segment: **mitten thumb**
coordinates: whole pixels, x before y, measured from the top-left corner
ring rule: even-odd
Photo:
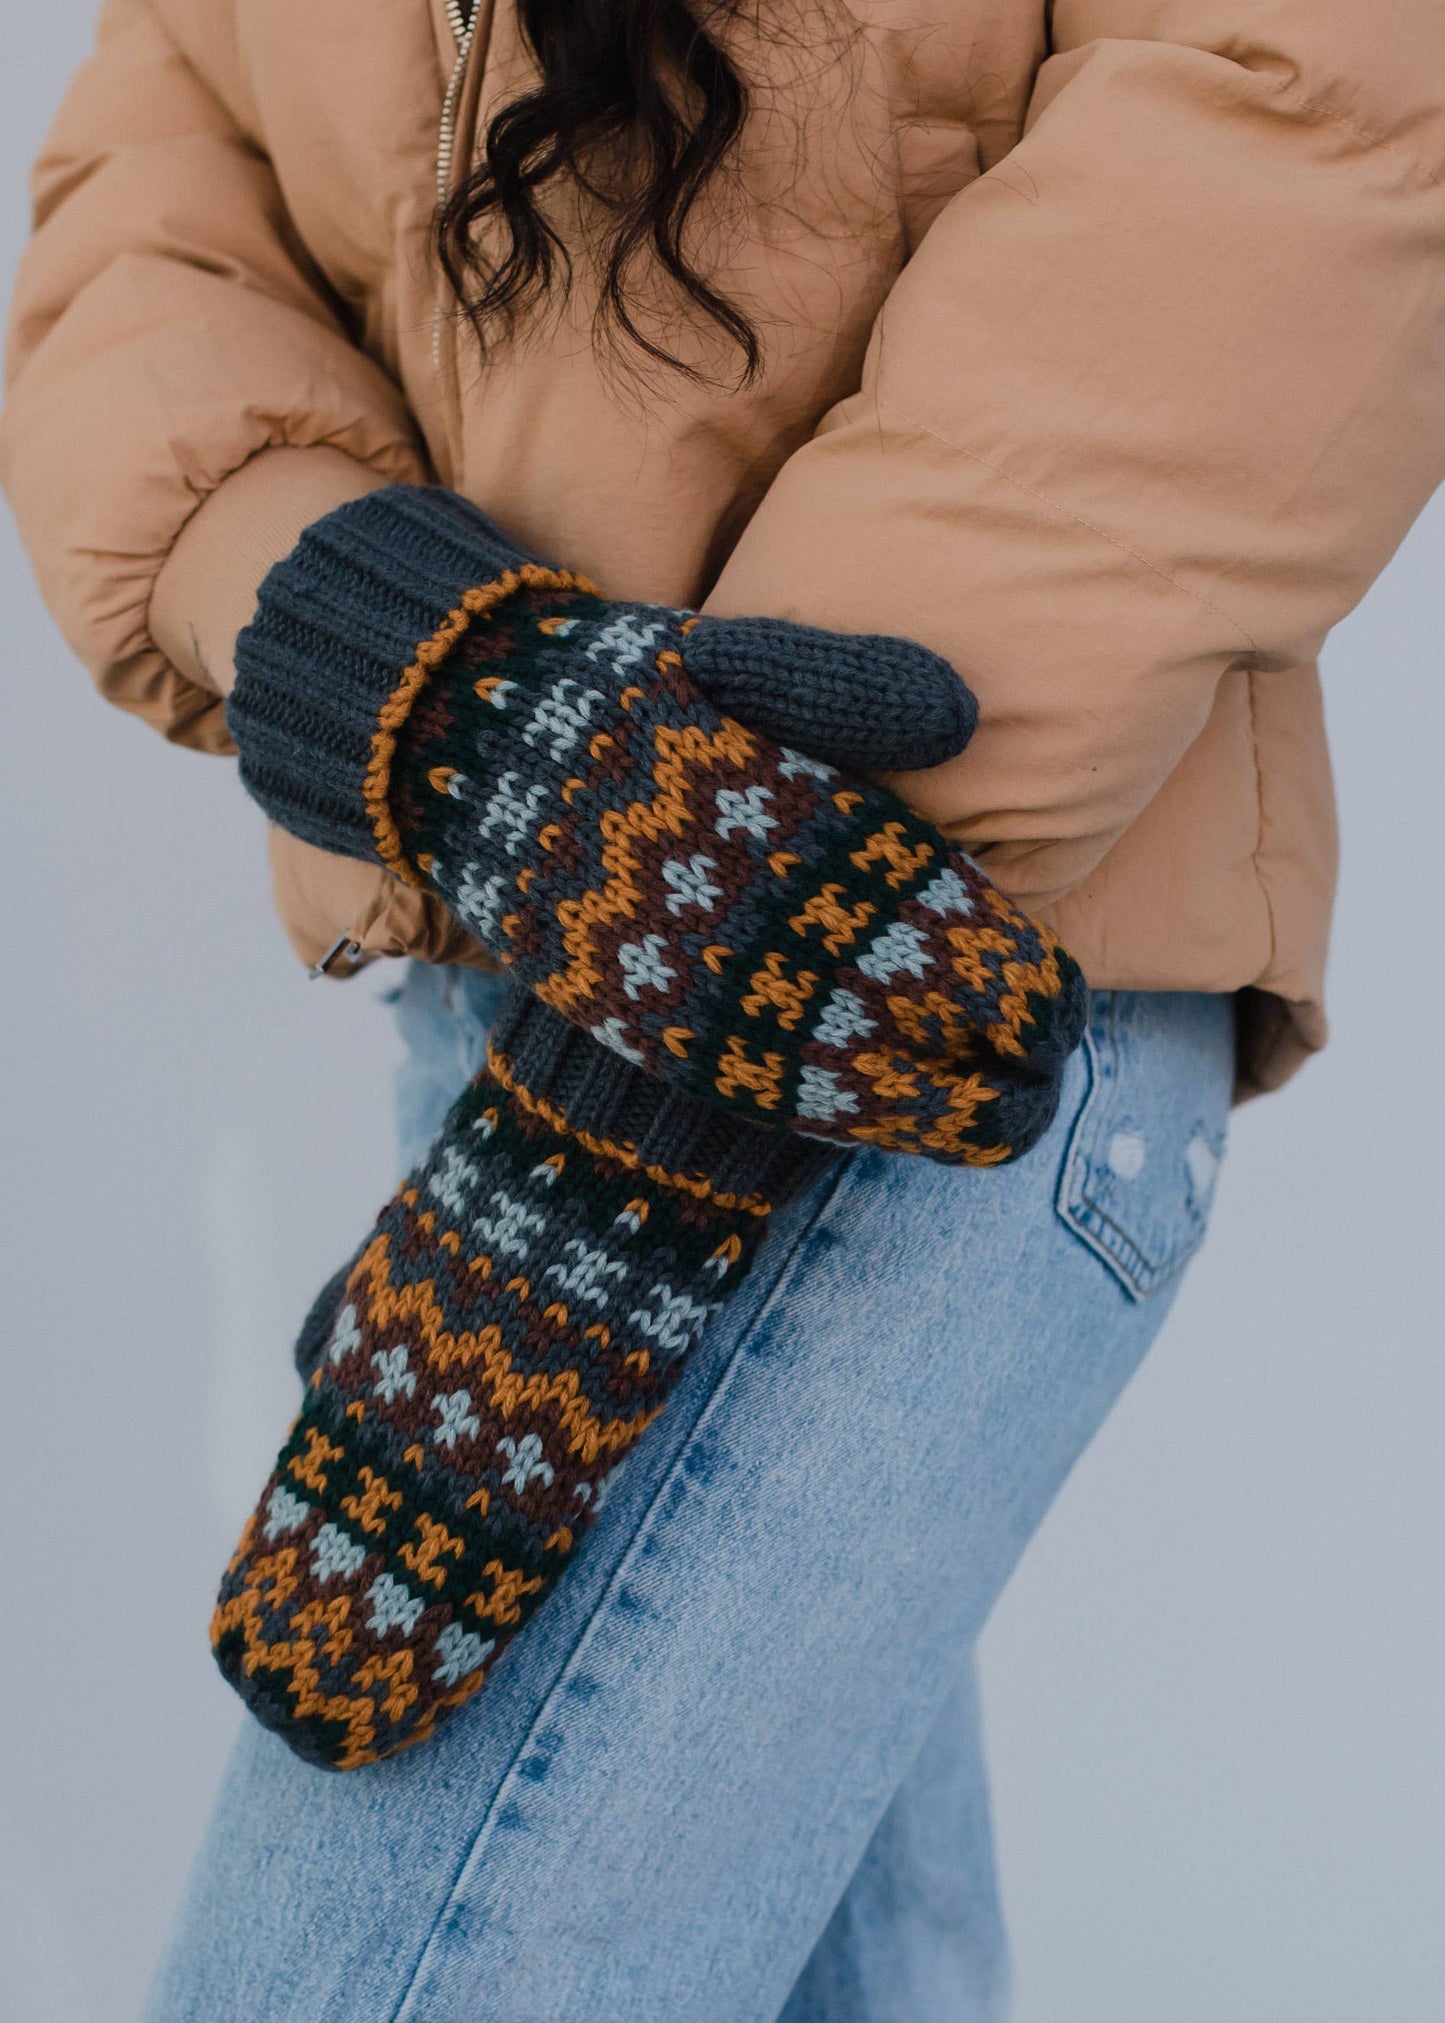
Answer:
[[[690,676],[721,711],[778,742],[851,771],[912,771],[937,766],[965,749],[977,725],[977,701],[954,668],[940,656],[911,641],[880,635],[849,635],[770,618],[703,618],[690,627],[683,656]]]

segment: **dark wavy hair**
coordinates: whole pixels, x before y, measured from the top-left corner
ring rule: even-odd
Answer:
[[[740,384],[753,380],[761,365],[760,339],[742,311],[711,285],[688,251],[688,226],[698,199],[731,155],[749,111],[747,85],[710,24],[738,10],[734,0],[518,0],[521,26],[541,73],[536,87],[503,108],[490,122],[477,166],[438,210],[435,238],[446,279],[485,351],[494,334],[557,290],[564,299],[572,284],[573,254],[542,198],[550,186],[572,183],[594,210],[602,233],[593,251],[600,279],[598,336],[624,336],[647,357],[701,383],[704,375],[638,326],[634,285],[641,264],[667,275],[687,307],[715,326],[741,356]]]

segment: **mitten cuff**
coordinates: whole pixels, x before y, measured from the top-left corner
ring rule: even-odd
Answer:
[[[490,1030],[488,1045],[490,1071],[505,1088],[552,1123],[640,1168],[737,1203],[765,1209],[803,1190],[841,1156],[839,1149],[789,1131],[761,1128],[656,1080],[518,986],[513,986]]]
[[[395,486],[352,500],[314,523],[262,583],[255,617],[236,642],[237,679],[226,714],[240,749],[242,782],[274,822],[320,848],[363,859],[387,860],[367,791],[392,715],[404,717],[409,684],[418,686],[467,622],[461,614],[464,597],[534,562],[469,501],[442,488]]]

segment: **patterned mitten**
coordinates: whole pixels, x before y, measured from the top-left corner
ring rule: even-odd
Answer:
[[[455,1103],[434,1146],[385,1209],[347,1279],[304,1404],[228,1568],[211,1628],[218,1663],[254,1714],[310,1763],[349,1770],[411,1746],[481,1687],[502,1649],[540,1606],[596,1513],[609,1474],[661,1407],[705,1321],[742,1283],[773,1204],[820,1173],[837,1155],[789,1134],[761,1130],[655,1083],[515,987],[491,1036],[488,1067]]]
[[[356,500],[314,525],[263,585],[255,622],[240,636],[230,717],[248,787],[277,823],[330,850],[379,859],[403,879],[430,886],[544,1003],[646,1072],[758,1122],[970,1164],[992,1164],[1028,1149],[1052,1118],[1064,1062],[1081,1034],[1086,993],[1078,970],[1047,930],[1013,907],[970,859],[884,788],[837,775],[822,758],[878,768],[937,762],[967,742],[973,706],[952,668],[908,641],[836,635],[771,620],[721,620],[604,599],[581,578],[533,562],[466,501],[443,491],[399,487]]]

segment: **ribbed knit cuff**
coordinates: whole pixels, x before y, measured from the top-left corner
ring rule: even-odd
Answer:
[[[396,486],[351,501],[314,523],[262,584],[255,618],[236,642],[237,679],[226,713],[241,754],[241,779],[272,820],[309,843],[344,855],[381,861],[364,797],[382,711],[423,648],[434,639],[467,591],[535,559],[509,541],[481,511],[456,494],[440,488]]]
[[[704,1179],[716,1193],[744,1199],[759,1196],[775,1205],[802,1191],[847,1153],[789,1130],[761,1128],[652,1078],[517,986],[512,987],[488,1034],[489,1056],[498,1079],[541,1107],[560,1114],[569,1129],[634,1153],[643,1167],[660,1168],[675,1176]]]

